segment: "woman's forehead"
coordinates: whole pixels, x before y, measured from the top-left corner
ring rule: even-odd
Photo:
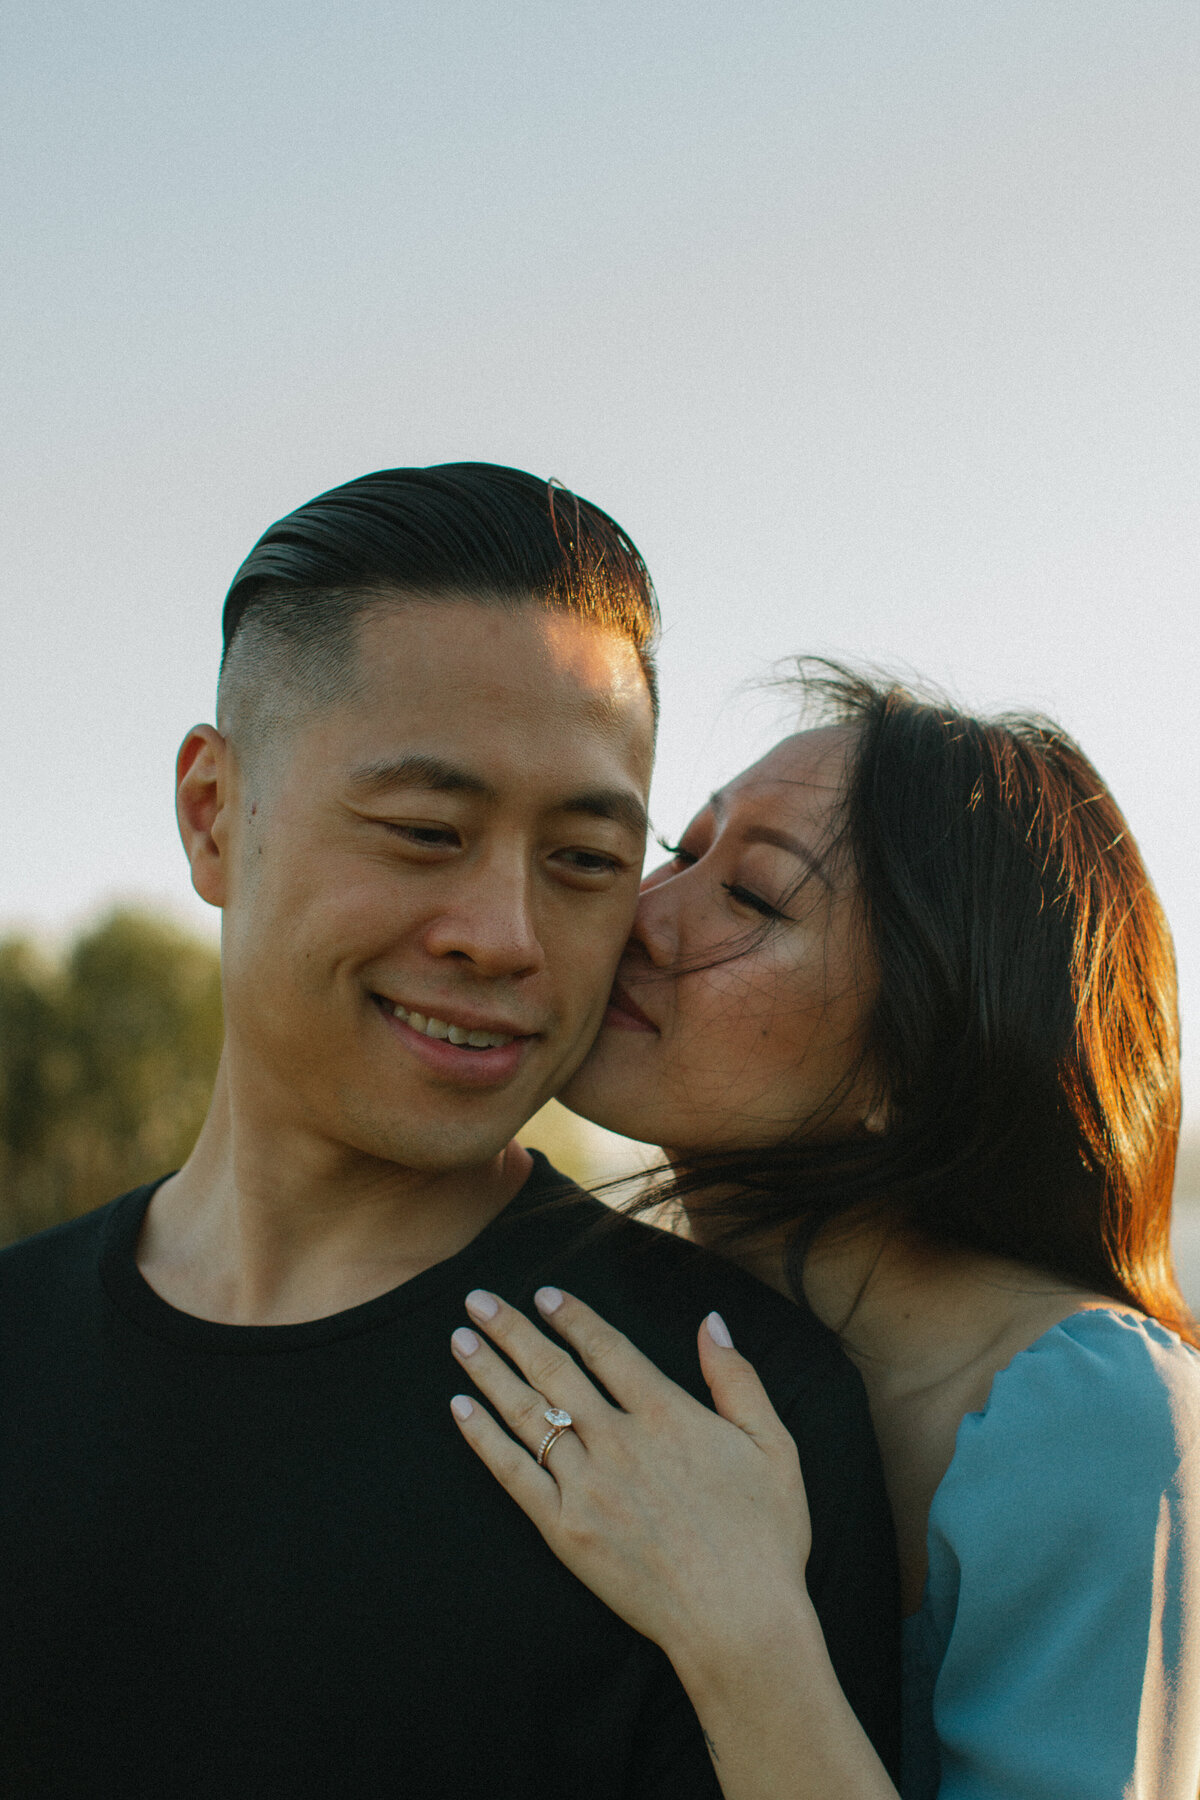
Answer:
[[[712,800],[718,811],[727,812],[730,808],[761,807],[781,810],[806,817],[823,816],[837,805],[843,793],[847,767],[857,734],[854,726],[830,725],[794,734],[774,746],[765,756],[735,777]]]

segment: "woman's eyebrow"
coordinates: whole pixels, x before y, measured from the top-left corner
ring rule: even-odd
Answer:
[[[742,840],[747,843],[761,843],[781,849],[797,858],[832,892],[833,883],[822,858],[810,847],[790,834],[767,825],[751,825],[742,833]],[[719,790],[710,795],[709,804],[719,817],[725,807],[725,794]]]
[[[832,882],[823,861],[816,852],[789,834],[768,826],[751,826],[743,833],[743,840],[747,843],[760,843],[781,849],[799,859],[828,889],[832,890]]]

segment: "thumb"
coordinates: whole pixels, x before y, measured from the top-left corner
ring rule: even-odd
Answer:
[[[754,1368],[733,1346],[730,1333],[719,1313],[708,1314],[699,1330],[698,1345],[702,1371],[718,1414],[744,1431],[765,1449],[777,1442],[786,1432]]]

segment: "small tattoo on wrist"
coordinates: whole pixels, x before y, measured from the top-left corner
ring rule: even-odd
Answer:
[[[711,1759],[714,1764],[718,1764],[720,1759],[713,1740],[707,1731],[702,1728],[702,1735]]]

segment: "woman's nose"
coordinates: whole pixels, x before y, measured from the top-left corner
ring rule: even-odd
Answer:
[[[670,892],[673,883],[658,881],[651,877],[641,891],[626,953],[642,953],[655,968],[665,968],[678,959],[679,930],[678,897]]]

